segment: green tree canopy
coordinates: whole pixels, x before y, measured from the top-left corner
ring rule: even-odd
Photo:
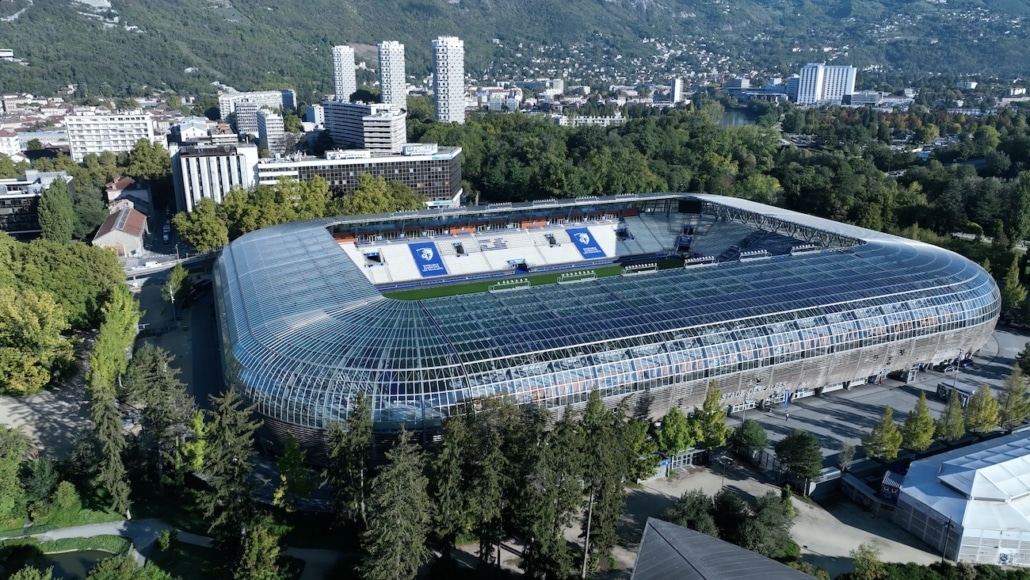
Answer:
[[[381,176],[364,173],[359,176],[359,186],[354,192],[343,197],[340,201],[340,213],[347,215],[359,215],[385,213],[425,208],[425,197],[416,194],[409,188],[401,182],[388,182]]]
[[[935,430],[935,434],[939,439],[950,442],[960,439],[965,433],[966,429],[963,411],[958,393],[953,390],[951,392],[945,409],[937,420]]]
[[[674,455],[690,448],[695,442],[697,438],[691,424],[679,409],[675,407],[668,411],[661,421],[661,426],[655,436],[659,451],[666,455]]]
[[[30,440],[21,430],[0,425],[0,518],[9,518],[23,499],[25,492],[19,476],[19,471],[26,453],[30,446]]]
[[[1028,395],[1026,381],[1021,368],[1018,364],[1013,367],[1011,374],[1006,379],[1004,387],[998,398],[1000,426],[1005,429],[1011,429],[1021,424],[1030,414],[1030,395]]]
[[[372,443],[372,414],[371,399],[361,391],[352,400],[345,426],[335,422],[329,424],[328,437],[328,452],[329,460],[324,474],[332,492],[335,514],[340,521],[364,525],[366,518],[366,508],[368,492],[372,479],[373,464]]]
[[[929,448],[934,439],[935,423],[927,404],[925,392],[920,391],[920,397],[912,411],[908,414],[901,429],[902,439],[901,447],[916,452],[922,452]]]
[[[279,539],[265,524],[255,524],[246,531],[242,543],[242,553],[232,569],[232,576],[234,580],[280,580],[282,576],[279,569],[278,560],[280,552]]]
[[[726,414],[726,408],[721,402],[721,393],[714,379],[709,384],[703,404],[700,409],[696,409],[690,420],[694,423],[693,431],[699,434],[701,440],[709,450],[713,450],[724,446],[729,436],[729,428],[725,422]]]
[[[992,431],[999,426],[1001,421],[999,405],[993,394],[989,385],[983,383],[970,398],[965,410],[964,419],[966,428],[971,432],[982,434]]]
[[[57,373],[72,363],[72,343],[61,334],[68,328],[64,309],[47,293],[40,293],[28,288],[19,291],[9,287],[0,287],[0,391],[18,395],[27,395],[36,392],[49,384]]]
[[[667,510],[663,517],[666,521],[716,537],[720,536],[719,531],[712,516],[713,504],[712,498],[707,495],[701,490],[691,490],[683,493],[673,506]]]
[[[733,435],[733,442],[750,457],[754,453],[762,450],[766,448],[768,444],[768,436],[764,428],[759,422],[747,418],[734,432]]]
[[[38,214],[41,236],[45,239],[61,243],[66,243],[72,240],[76,219],[71,196],[64,180],[58,177],[51,184],[40,196],[38,204]]]
[[[315,490],[317,482],[314,477],[305,466],[306,452],[301,449],[298,442],[292,433],[288,433],[283,452],[279,457],[276,464],[280,474],[280,482],[273,495],[273,503],[289,512],[295,509],[296,501],[301,498],[307,497]]]
[[[203,198],[190,213],[182,212],[173,216],[172,221],[182,240],[193,246],[200,252],[206,252],[220,248],[229,243],[229,230],[225,223],[218,217],[215,202],[208,198]]]
[[[880,419],[872,428],[869,434],[862,442],[864,448],[869,455],[890,460],[896,458],[903,440],[902,433],[893,419],[893,411],[890,406],[886,406]]]
[[[822,465],[822,456],[819,443],[815,436],[810,433],[798,430],[794,430],[788,435],[776,443],[774,447],[777,458],[786,468],[800,476],[811,479],[819,475]]]

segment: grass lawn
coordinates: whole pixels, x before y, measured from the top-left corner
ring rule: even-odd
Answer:
[[[45,554],[75,551],[98,551],[109,552],[113,554],[127,554],[132,547],[132,543],[129,539],[119,536],[105,535],[85,538],[68,538],[39,543],[38,547]]]
[[[76,526],[120,521],[124,519],[123,515],[110,511],[85,508],[79,504],[67,510],[54,509],[43,521],[37,521],[34,526],[28,529],[28,533],[40,533],[46,530]],[[3,521],[0,525],[0,537],[6,537],[20,535],[25,531],[23,519]]]
[[[560,276],[585,270],[593,270],[598,278],[621,275],[624,268],[620,265],[613,265],[593,268],[586,267],[581,270],[569,270],[539,274],[518,275],[481,281],[459,284],[453,284],[386,292],[382,293],[385,297],[401,300],[416,300],[487,292],[490,287],[500,282],[516,279],[528,279],[533,286],[555,284]],[[682,267],[684,263],[680,260],[671,259],[658,261],[658,269],[668,269],[674,267]]]

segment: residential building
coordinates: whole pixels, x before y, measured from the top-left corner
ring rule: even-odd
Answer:
[[[336,147],[341,148],[366,149],[376,151],[399,152],[406,141],[406,115],[403,110],[393,105],[381,104],[352,103],[339,100],[329,100],[322,103],[325,127],[330,134]]]
[[[121,257],[138,256],[143,255],[145,236],[149,233],[146,216],[133,208],[126,207],[114,213],[110,214],[96,233],[92,241],[92,245],[112,249]]]
[[[352,95],[357,91],[354,52],[353,47],[340,45],[332,47],[332,52],[334,79],[334,90],[335,98],[342,101],[349,101]]]
[[[155,138],[152,115],[139,111],[101,115],[95,114],[79,114],[66,117],[66,125],[72,160],[81,163],[86,155],[92,153],[99,154],[105,152],[122,153],[131,151],[140,138],[153,142]]]
[[[801,69],[796,100],[800,104],[840,104],[844,97],[852,95],[854,91],[856,68],[851,66],[825,65],[825,63],[809,63]]]
[[[257,120],[259,140],[259,144],[273,154],[281,154],[285,153],[285,130],[283,117],[277,113],[266,109],[262,109],[257,112]]]
[[[236,130],[239,135],[258,135],[258,126],[257,113],[263,106],[257,102],[245,99],[236,103],[235,119],[236,123]]]
[[[291,109],[296,110],[296,95],[294,90],[290,89],[282,90],[243,92],[223,92],[218,95],[221,119],[226,119],[230,114],[235,113],[237,103],[245,100],[257,103],[259,108],[264,107],[271,109]]]
[[[10,157],[20,154],[22,150],[17,133],[16,132],[4,129],[0,131],[0,154]]]
[[[395,41],[386,41],[378,44],[380,93],[382,103],[392,105],[407,110],[407,89],[404,45]]]
[[[172,168],[177,210],[191,212],[202,199],[208,198],[220,203],[232,188],[248,189],[256,184],[257,173],[256,168],[259,160],[258,147],[252,144],[235,144],[233,145],[210,145],[175,148],[172,154]]]
[[[682,103],[684,99],[683,92],[683,78],[673,78],[670,87],[670,101],[674,104]]]
[[[459,38],[442,36],[433,41],[434,74],[433,79],[434,103],[435,117],[437,121],[444,122],[465,123],[464,57],[464,43]]]
[[[109,211],[113,214],[116,209],[124,206],[124,202],[142,213],[149,215],[151,206],[151,188],[149,183],[142,179],[135,179],[131,177],[123,176],[105,185],[105,196]]]
[[[789,99],[797,103],[798,101],[800,86],[800,75],[791,75],[784,84],[784,91]]]
[[[417,193],[425,196],[432,207],[455,207],[459,205],[462,192],[461,179],[461,149],[457,147],[439,147],[434,144],[411,144],[403,147],[400,154],[392,153],[379,154],[366,150],[328,151],[324,157],[295,155],[282,159],[265,159],[260,161],[257,166],[259,184],[274,184],[282,177],[304,181],[310,180],[317,175],[325,179],[336,195],[347,195],[357,189],[359,176],[366,173],[382,177],[388,181],[400,181]]]
[[[209,136],[209,129],[208,120],[204,117],[187,117],[177,124],[170,127],[168,139],[169,143],[184,144],[204,142]]]
[[[312,123],[317,127],[324,127],[325,123],[325,115],[323,106],[318,104],[312,104],[307,107],[305,114],[305,121]]]
[[[38,219],[38,202],[41,195],[56,179],[63,179],[68,186],[69,190],[73,189],[72,178],[65,171],[51,172],[43,172],[36,170],[28,170],[21,179],[9,178],[0,180],[0,229],[14,236],[37,234],[40,230]]]

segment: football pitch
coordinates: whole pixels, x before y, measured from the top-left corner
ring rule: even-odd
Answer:
[[[621,265],[612,265],[592,268],[588,267],[581,270],[567,270],[537,274],[516,275],[473,282],[454,284],[449,284],[419,288],[383,292],[384,297],[401,300],[419,300],[451,296],[488,292],[489,288],[503,282],[509,282],[513,280],[528,280],[532,286],[555,284],[560,277],[579,272],[593,271],[597,278],[616,276],[620,275],[625,268]],[[675,259],[657,260],[658,268],[662,270],[677,267],[683,267],[683,261]]]

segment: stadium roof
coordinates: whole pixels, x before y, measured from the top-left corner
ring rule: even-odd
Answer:
[[[902,487],[902,494],[920,502],[967,529],[979,529],[1030,530],[1030,431],[1022,431],[937,455],[912,464]]]
[[[405,382],[418,384],[419,393],[445,393],[451,403],[478,394],[476,385],[491,383],[489,374],[513,367],[529,382],[550,372],[549,360],[572,372],[603,359],[605,363],[696,346],[716,351],[724,344],[769,333],[805,333],[805,327],[828,329],[837,323],[862,334],[864,325],[881,332],[887,319],[912,324],[918,312],[988,319],[997,315],[997,288],[990,276],[972,262],[942,248],[738,199],[707,195],[647,194],[480,208],[436,210],[389,215],[342,217],[284,224],[249,233],[225,247],[215,269],[222,307],[223,348],[231,349],[230,371],[259,392],[327,400],[355,390],[386,389],[403,396]],[[536,286],[529,290],[404,301],[385,298],[342,250],[327,228],[412,220],[420,223],[463,216],[487,216],[550,208],[595,208],[611,204],[683,199],[701,201],[713,211],[733,211],[733,219],[845,237],[836,250],[742,262],[725,262],[713,267],[665,270],[646,276],[600,278],[588,284]],[[298,422],[322,428],[319,412],[297,411]]]
[[[631,580],[811,580],[812,577],[766,557],[711,536],[654,518],[647,518]]]

